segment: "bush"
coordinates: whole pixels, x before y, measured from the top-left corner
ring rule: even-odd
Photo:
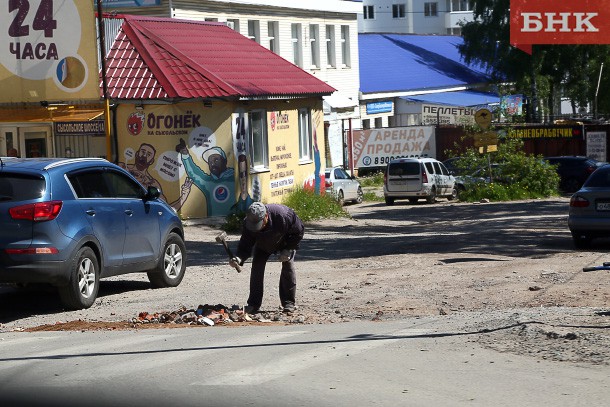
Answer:
[[[466,190],[460,193],[460,200],[469,201],[477,201],[485,198],[494,201],[502,201],[522,199],[541,198],[559,195],[559,177],[554,167],[544,160],[542,156],[527,155],[522,151],[523,145],[522,140],[506,138],[499,143],[497,152],[491,152],[486,155],[480,154],[478,149],[468,149],[461,155],[461,159],[457,161],[456,166],[465,174],[470,174],[479,169],[488,167],[488,161],[499,164],[497,178],[490,183],[480,181],[469,184]]]

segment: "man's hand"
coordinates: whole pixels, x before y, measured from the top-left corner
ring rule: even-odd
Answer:
[[[229,261],[229,265],[234,268],[238,268],[238,266],[240,266],[242,262],[240,258],[236,256],[236,257],[231,258]]]
[[[281,262],[285,262],[291,260],[294,255],[294,250],[283,249],[280,253],[279,255],[279,259]]]
[[[180,138],[180,142],[177,146],[176,144],[176,151],[182,154],[188,154],[188,151],[186,143],[184,139]]]

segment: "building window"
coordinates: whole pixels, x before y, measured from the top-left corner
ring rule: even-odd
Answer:
[[[302,59],[302,29],[301,24],[293,23],[291,26],[292,37],[293,57],[293,63],[299,67],[303,67]]]
[[[248,38],[249,38],[260,44],[260,22],[257,20],[248,20]]]
[[[336,68],[335,42],[335,25],[326,25],[326,40],[327,62],[328,67]]]
[[[309,109],[305,108],[298,110],[299,118],[299,160],[304,161],[310,161],[312,158],[312,138],[311,119],[311,115]]]
[[[367,6],[363,6],[363,9],[364,19],[373,19],[375,18],[374,7],[375,6],[369,5]]]
[[[248,116],[250,128],[249,141],[249,149],[251,164],[253,168],[268,168],[268,143],[266,117],[266,111],[262,110],[257,110],[249,112]]]
[[[228,19],[227,22],[227,26],[234,30],[238,32],[240,32],[240,28],[239,19]]]
[[[362,127],[364,130],[369,129],[370,129],[370,119],[363,119],[362,122]]]
[[[273,52],[277,54],[279,54],[279,39],[278,34],[279,30],[278,27],[279,25],[277,21],[271,21],[269,22],[268,23],[268,31],[269,49]]]
[[[311,64],[312,68],[320,68],[320,57],[319,34],[319,26],[314,24],[310,25],[310,37],[311,59]]]
[[[348,25],[341,25],[341,34],[342,66],[345,67],[351,67],[350,54],[350,31]]]
[[[451,3],[451,10],[452,12],[461,11],[471,11],[471,7],[469,5],[469,1],[467,0],[452,0]]]
[[[218,18],[213,18],[209,17],[211,18],[204,18],[204,21],[211,22],[218,22]]]
[[[382,128],[383,126],[383,119],[382,117],[378,117],[374,119],[374,122],[375,128]]]
[[[392,10],[393,18],[395,19],[402,18],[400,19],[405,18],[406,14],[405,8],[405,4],[396,4],[392,5]]]
[[[439,4],[435,2],[427,2],[429,3],[424,3],[424,16],[429,17],[434,17],[438,16],[437,5]]]

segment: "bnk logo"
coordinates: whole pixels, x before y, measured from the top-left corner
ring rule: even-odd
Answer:
[[[603,44],[610,43],[610,0],[564,0],[560,2],[556,0],[510,0],[511,25],[510,30],[510,43],[531,55],[533,44]]]

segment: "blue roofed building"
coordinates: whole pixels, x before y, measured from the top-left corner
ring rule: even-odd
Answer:
[[[465,64],[458,50],[458,46],[463,41],[461,37],[445,35],[372,34],[359,34],[360,76],[360,103],[361,123],[362,129],[432,124],[462,124],[474,122],[472,116],[478,108],[499,105],[500,99],[497,93],[489,91],[491,79],[483,67]]]

